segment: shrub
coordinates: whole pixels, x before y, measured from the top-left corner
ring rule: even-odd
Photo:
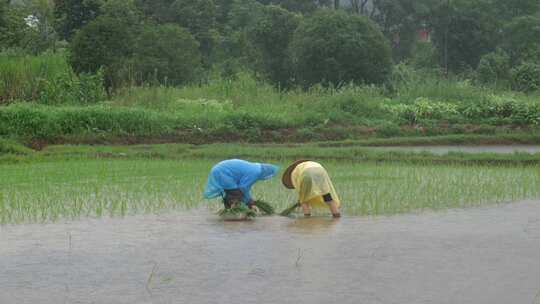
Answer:
[[[416,43],[415,50],[411,58],[410,62],[413,67],[417,69],[434,69],[438,67],[438,61],[437,52],[435,48],[431,42],[422,42],[420,41]]]
[[[101,11],[102,15],[90,22],[78,31],[71,44],[71,49],[70,64],[77,73],[96,73],[99,69],[103,68],[105,81],[107,88],[115,88],[120,86],[125,82],[130,80],[130,69],[128,65],[128,59],[132,56],[134,49],[136,36],[140,31],[140,13],[134,5],[132,1],[116,0],[109,0],[102,7]]]
[[[417,98],[413,104],[408,104],[386,105],[386,109],[392,113],[398,118],[408,123],[413,124],[423,120],[446,120],[453,119],[459,115],[458,106],[452,103],[434,102],[425,98]]]
[[[321,10],[302,22],[294,34],[291,45],[292,55],[298,81],[304,86],[308,86],[318,83],[338,85],[351,82],[364,83],[382,83],[388,75],[391,69],[391,50],[388,42],[376,25],[366,17],[348,14],[340,11]]]
[[[401,129],[398,124],[389,122],[385,123],[376,130],[377,134],[382,137],[394,137],[402,135],[402,133]]]
[[[528,92],[536,91],[540,89],[540,64],[525,62],[511,70],[512,88],[517,91]]]
[[[101,16],[81,29],[74,37],[71,48],[70,64],[77,73],[96,73],[99,69],[103,68],[107,87],[118,87],[123,81],[120,76],[126,65],[126,58],[130,57],[133,52],[134,38],[132,29],[124,23],[105,16]]]
[[[507,83],[509,79],[510,70],[511,66],[510,59],[509,55],[505,53],[502,49],[499,49],[495,52],[489,53],[483,56],[482,57],[478,66],[476,73],[477,81],[482,84],[491,84],[495,86],[499,85],[502,83]]]
[[[132,66],[134,71],[138,76],[138,80],[145,82],[154,81],[159,83],[172,84],[176,85],[185,83],[194,80],[202,67],[198,42],[194,38],[188,31],[178,26],[177,25],[160,25],[146,26],[138,36],[132,61]]]

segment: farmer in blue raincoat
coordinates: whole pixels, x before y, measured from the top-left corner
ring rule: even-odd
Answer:
[[[258,163],[254,163],[238,159],[223,160],[217,164],[212,168],[208,177],[208,181],[204,193],[204,197],[208,199],[216,198],[222,196],[225,208],[231,208],[234,203],[242,202],[252,209],[254,201],[251,196],[251,188],[257,181],[269,179],[277,173],[279,167],[270,164]]]

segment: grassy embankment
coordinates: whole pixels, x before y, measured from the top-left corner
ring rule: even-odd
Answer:
[[[10,138],[37,148],[56,143],[100,143],[111,144],[176,142],[189,143],[230,142],[296,142],[350,140],[379,138],[454,135],[455,142],[476,142],[478,135],[490,135],[489,142],[517,142],[540,143],[534,134],[540,130],[540,98],[538,93],[528,95],[475,86],[468,81],[442,78],[401,67],[396,69],[390,89],[384,87],[353,85],[336,88],[314,87],[306,91],[298,89],[281,91],[246,74],[241,74],[234,80],[210,77],[208,81],[176,88],[159,86],[125,88],[106,98],[102,88],[96,87],[97,78],[89,75],[75,76],[61,55],[44,55],[37,57],[7,57],[4,53],[0,58],[0,101],[5,104],[0,107],[0,137]],[[399,144],[409,143],[409,139],[400,139]]]

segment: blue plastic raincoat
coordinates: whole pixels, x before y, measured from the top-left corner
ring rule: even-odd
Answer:
[[[225,196],[225,190],[240,189],[243,194],[243,201],[246,205],[251,199],[251,187],[259,180],[265,180],[270,178],[276,174],[279,168],[275,165],[258,163],[254,163],[238,159],[223,160],[212,168],[208,177],[208,181],[204,193],[204,197],[208,199]]]

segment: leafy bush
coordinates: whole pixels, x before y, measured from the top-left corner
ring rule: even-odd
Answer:
[[[140,32],[139,26],[140,22],[140,12],[137,10],[132,1],[114,0],[109,0],[102,8],[102,15],[81,28],[74,37],[71,46],[70,64],[77,73],[96,73],[99,69],[103,68],[105,81],[107,88],[115,88],[119,87],[126,82],[130,81],[131,72],[128,64],[128,59],[132,56],[134,49],[136,35]]]
[[[143,83],[153,81],[159,83],[178,85],[194,80],[202,68],[201,63],[201,59],[198,42],[194,38],[188,31],[178,26],[169,24],[171,25],[158,25],[146,26],[138,36],[132,61],[132,67],[134,72],[138,75],[137,79]]]
[[[510,59],[509,55],[505,53],[502,49],[499,49],[495,52],[489,53],[483,56],[482,57],[478,66],[476,73],[477,81],[480,83],[485,85],[488,84],[496,86],[501,84],[507,83],[509,79],[510,70],[511,66]]]
[[[71,45],[70,62],[74,70],[78,73],[96,73],[99,69],[103,68],[107,87],[119,87],[124,81],[121,76],[126,67],[126,60],[133,52],[133,32],[127,25],[112,18],[102,16],[84,26],[75,36]]]
[[[419,98],[412,104],[407,104],[387,105],[384,107],[398,118],[406,122],[413,124],[422,120],[445,119],[452,119],[459,114],[457,105],[449,103],[435,102],[425,98]]]
[[[511,70],[512,88],[515,90],[525,92],[530,92],[535,91],[540,89],[540,64],[525,62]]]
[[[303,21],[295,32],[291,46],[297,79],[303,86],[310,86],[317,83],[340,85],[353,81],[359,83],[382,83],[390,73],[391,67],[391,52],[389,43],[374,23],[366,17],[352,15],[339,11],[321,10]]]
[[[438,121],[469,122],[477,124],[481,123],[496,124],[538,125],[540,125],[540,103],[519,101],[510,97],[493,95],[489,95],[486,99],[476,103],[460,103],[434,102],[425,98],[419,98],[412,104],[406,104],[384,105],[382,108],[391,113],[398,119],[405,123],[414,124]]]
[[[439,67],[438,57],[436,49],[431,42],[424,42],[420,41],[416,43],[415,50],[411,57],[410,62],[413,67],[417,69],[434,69]]]

